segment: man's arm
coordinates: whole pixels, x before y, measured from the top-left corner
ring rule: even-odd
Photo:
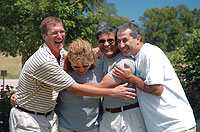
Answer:
[[[82,84],[75,83],[70,86],[70,87],[65,90],[67,90],[73,93],[74,95],[79,96],[94,96],[92,97],[101,96],[111,96],[120,98],[124,99],[128,101],[131,99],[135,99],[136,94],[132,92],[135,91],[133,88],[126,88],[127,84],[123,84],[118,86],[114,88],[109,89],[107,88],[98,88],[93,86]],[[10,99],[11,103],[12,106],[16,105],[15,94],[13,94]],[[98,83],[93,83],[94,85]]]
[[[107,74],[108,75],[104,76],[102,80],[100,80],[102,81],[98,83],[98,87],[112,88],[117,86],[121,84],[122,82],[118,80],[115,80],[115,79],[111,77]]]
[[[124,81],[126,81],[133,84],[134,85],[141,90],[148,93],[152,94],[156,96],[161,96],[161,95],[163,91],[163,85],[159,84],[151,85],[146,85],[143,80],[132,73],[132,69],[130,68],[129,64],[126,64],[125,62],[125,64],[127,68],[125,68],[125,69],[119,66],[116,66],[114,69],[113,76],[114,76]]]
[[[127,100],[131,99],[135,99],[136,94],[132,92],[135,91],[133,88],[126,88],[127,84],[123,84],[118,86],[117,87],[108,89],[109,88],[100,88],[88,85],[75,83],[74,84],[70,86],[70,87],[66,89],[71,92],[77,96],[111,96],[121,98]]]
[[[120,85],[122,82],[118,80],[115,80],[115,79],[111,77],[107,74],[108,75],[104,76],[102,80],[100,81],[102,82],[96,83],[88,83],[82,84],[88,86],[93,86],[98,87],[102,89],[102,88],[106,89],[104,88],[108,89],[108,87],[111,91],[114,87],[115,90],[117,87],[125,86],[124,84]],[[132,93],[133,92],[135,92],[135,89],[133,88],[129,88],[131,93],[129,94],[131,94],[133,100],[134,98],[135,100],[136,93]],[[123,94],[120,92],[122,91],[115,91],[120,93],[117,94]],[[121,95],[119,96],[118,95],[113,97],[119,97],[119,99]],[[128,87],[124,87],[125,89]]]

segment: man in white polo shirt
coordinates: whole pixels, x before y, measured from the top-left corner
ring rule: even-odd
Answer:
[[[126,66],[129,67],[125,69],[119,66],[116,67],[113,75],[123,80],[127,81],[131,83],[137,87],[137,95],[140,106],[141,111],[143,115],[148,132],[196,132],[196,125],[192,109],[187,99],[183,89],[179,80],[170,62],[167,57],[161,49],[154,45],[147,43],[142,43],[141,40],[140,31],[137,25],[133,23],[125,23],[118,28],[117,36],[118,38],[118,46],[124,56],[135,56],[136,71],[136,75],[133,74],[129,65],[127,63]]]

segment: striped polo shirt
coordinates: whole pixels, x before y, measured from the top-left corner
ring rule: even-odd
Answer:
[[[71,86],[75,82],[73,78],[63,70],[63,66],[64,60],[63,62],[64,57],[62,49],[61,52],[61,57],[60,66],[57,61],[57,60],[50,50],[46,44],[43,44],[26,62],[24,66],[20,75],[17,92],[15,97],[16,99],[17,105],[25,109],[36,112],[45,113],[53,110],[56,104],[56,102],[59,92]]]

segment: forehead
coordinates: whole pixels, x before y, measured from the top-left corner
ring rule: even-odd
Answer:
[[[86,56],[78,57],[80,56],[74,56],[74,58],[73,59],[69,59],[72,64],[81,64],[90,63],[91,60]]]
[[[111,32],[109,33],[101,33],[103,34],[99,35],[99,39],[106,38],[113,38],[114,40],[115,36],[115,33]]]
[[[47,23],[47,27],[48,31],[53,31],[60,30],[64,30],[64,28],[62,24],[63,23],[55,23],[57,24],[53,23],[49,23],[48,25]]]
[[[80,66],[92,64],[88,61],[75,61],[77,62],[70,63],[74,66]]]
[[[124,30],[119,32],[117,32],[117,38],[120,39],[127,37],[131,37],[130,34],[131,30],[129,29]]]

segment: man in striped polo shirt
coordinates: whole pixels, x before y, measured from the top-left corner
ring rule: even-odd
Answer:
[[[11,109],[10,116],[10,132],[27,131],[54,132],[58,131],[58,121],[57,116],[53,111],[55,106],[58,95],[60,91],[66,89],[76,95],[81,96],[111,96],[126,99],[130,98],[134,99],[135,94],[132,91],[134,90],[131,88],[126,88],[125,85],[121,85],[113,89],[101,88],[79,84],[75,82],[73,78],[66,73],[63,69],[63,60],[65,52],[63,48],[65,37],[65,31],[62,23],[60,19],[55,17],[48,17],[43,20],[40,26],[41,33],[45,43],[41,45],[39,49],[27,60],[22,70],[19,80],[17,93],[16,93],[15,97],[17,105]]]

